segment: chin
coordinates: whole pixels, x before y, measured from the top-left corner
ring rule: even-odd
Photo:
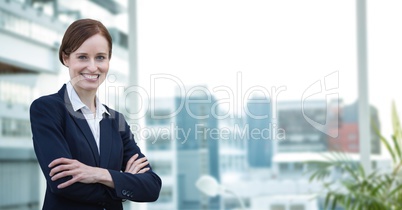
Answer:
[[[100,85],[100,83],[92,84],[82,84],[82,83],[78,85],[79,88],[84,90],[89,91],[97,90]]]

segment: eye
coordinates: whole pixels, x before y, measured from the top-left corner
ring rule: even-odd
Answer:
[[[81,56],[78,56],[78,59],[82,60],[87,59],[87,57],[83,55],[79,55]]]
[[[96,59],[99,60],[104,60],[105,58],[105,56],[101,55],[99,56],[97,56]]]

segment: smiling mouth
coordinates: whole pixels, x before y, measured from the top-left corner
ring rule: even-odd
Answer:
[[[84,78],[89,79],[98,79],[100,75],[101,74],[82,74],[84,73],[81,74]]]

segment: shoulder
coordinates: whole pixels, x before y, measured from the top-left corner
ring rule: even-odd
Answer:
[[[30,110],[31,116],[35,113],[38,115],[48,115],[50,114],[54,116],[54,114],[58,113],[60,115],[65,111],[68,106],[69,101],[68,96],[65,92],[66,88],[65,89],[66,85],[63,85],[61,89],[56,93],[55,93],[48,95],[42,96],[36,99],[31,103]]]
[[[69,101],[68,96],[66,92],[66,85],[63,85],[60,90],[56,93],[55,93],[48,95],[42,96],[33,101],[30,108],[31,110],[34,109],[52,108],[52,109],[56,108],[65,107],[67,103],[72,103],[70,102]]]
[[[59,94],[53,94],[51,95],[43,96],[33,101],[30,107],[29,114],[30,112],[30,117],[31,125],[40,124],[45,122],[46,121],[47,123],[52,122],[57,124],[61,122],[65,115],[64,113],[66,109],[64,105],[63,104],[63,100],[57,95]]]
[[[61,97],[56,93],[53,94],[44,96],[42,96],[34,100],[31,105],[31,110],[34,109],[40,109],[50,107],[48,108],[53,107],[62,106],[64,103]]]

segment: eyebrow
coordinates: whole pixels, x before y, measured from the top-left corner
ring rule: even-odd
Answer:
[[[78,52],[75,54],[80,55],[88,55],[88,53],[82,52]],[[96,53],[96,55],[108,55],[108,53],[100,52],[101,53]]]

